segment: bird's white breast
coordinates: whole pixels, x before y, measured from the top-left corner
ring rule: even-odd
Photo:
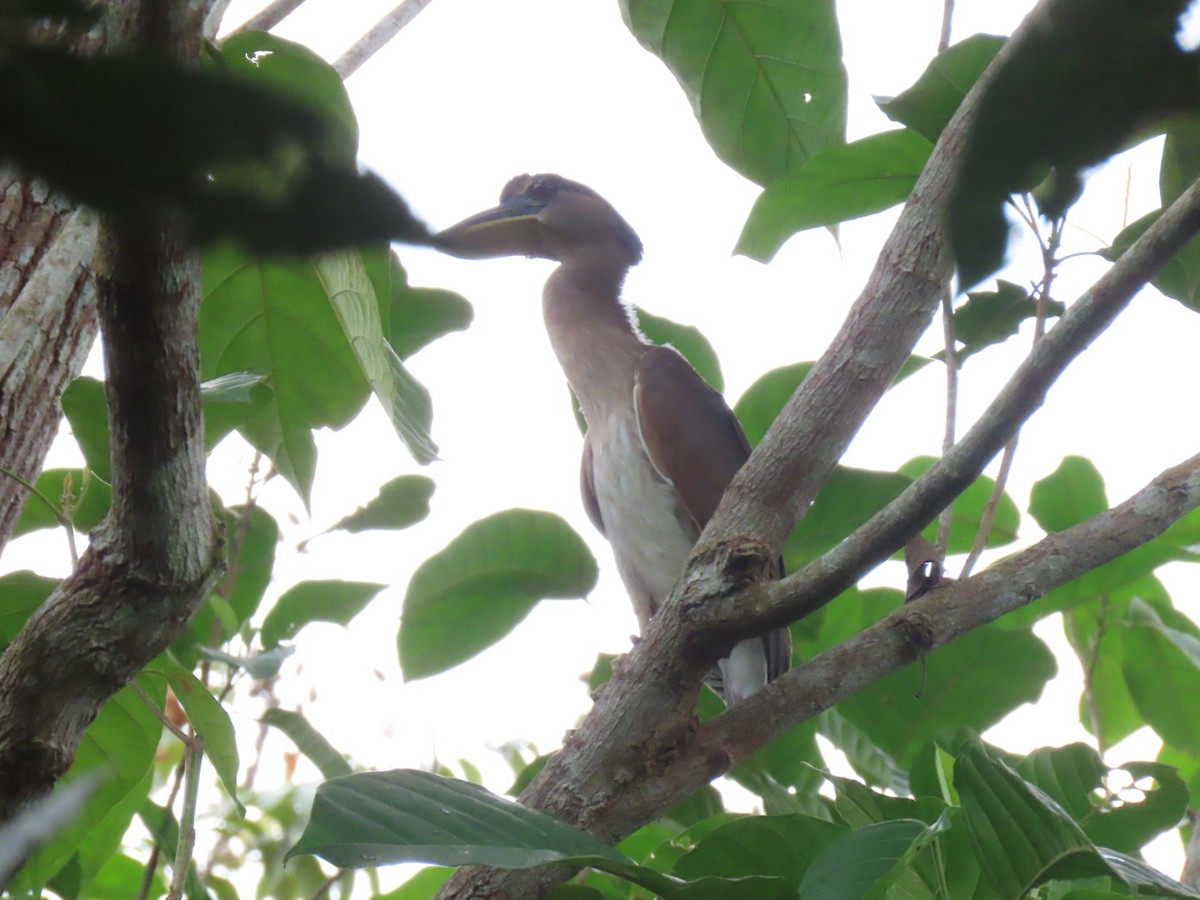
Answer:
[[[612,411],[589,423],[589,435],[593,456],[593,477],[596,497],[621,577],[632,599],[643,631],[652,614],[666,598],[682,570],[698,535],[697,529],[680,502],[673,486],[655,470],[646,453],[631,406],[625,411]]]

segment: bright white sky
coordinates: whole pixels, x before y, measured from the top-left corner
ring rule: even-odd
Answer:
[[[591,705],[580,679],[600,652],[622,653],[636,627],[606,545],[585,519],[577,493],[579,437],[540,318],[540,286],[553,264],[517,259],[473,263],[401,247],[412,284],[456,289],[474,304],[477,319],[469,331],[443,339],[411,360],[411,368],[432,392],[442,460],[424,471],[438,481],[431,518],[406,532],[321,536],[300,556],[290,549],[364,502],[390,477],[417,470],[376,405],[341,433],[323,435],[311,517],[280,480],[262,498],[286,530],[270,598],[304,578],[343,578],[391,585],[351,627],[312,626],[303,633],[279,691],[362,768],[392,768],[468,759],[483,769],[488,786],[502,792],[510,782],[507,766],[487,748],[524,738],[547,752]],[[520,172],[554,171],[588,184],[608,198],[642,236],[647,256],[627,282],[626,296],[651,312],[700,327],[721,356],[731,403],[765,370],[819,355],[863,283],[895,214],[843,225],[839,247],[823,229],[795,237],[768,267],[730,253],[759,189],[715,159],[671,73],[628,34],[614,0],[435,0],[395,40],[346,82],[360,121],[362,163],[385,177],[435,230],[494,203],[506,179]],[[1200,317],[1148,290],[1062,381],[1022,436],[1010,490],[1023,510],[1031,483],[1054,470],[1065,454],[1083,454],[1097,462],[1114,503],[1200,445],[1200,419],[1177,405],[1172,387],[1193,384]],[[502,644],[443,676],[404,685],[396,661],[395,636],[407,577],[419,563],[477,518],[514,506],[555,510],[587,538],[602,568],[601,584],[588,601],[547,601]],[[936,48],[941,0],[839,4],[850,85],[850,139],[890,128],[871,96],[896,94],[917,78]],[[851,447],[847,464],[892,470],[913,456],[940,452],[944,373],[932,365],[891,393]],[[1124,156],[1098,173],[1073,218],[1069,249],[1101,248],[1128,221],[1157,206],[1157,148]],[[990,737],[1014,751],[1087,739],[1077,722],[1079,666],[1059,652],[1060,674],[1037,707],[1020,711]],[[333,60],[394,4],[394,0],[311,0],[275,31]],[[959,432],[967,428],[1029,345],[1024,334],[964,368]],[[1031,3],[958,0],[953,40],[979,32],[1009,34]],[[42,536],[15,543],[3,566],[64,573],[68,561],[61,537]],[[214,456],[209,475],[229,503],[243,497],[248,451],[231,439]],[[1063,266],[1057,296],[1068,303],[1104,266],[1083,258]],[[1186,609],[1195,580],[1167,571],[1168,586]],[[1153,757],[1152,741],[1112,753],[1110,762]],[[262,0],[236,0],[227,21],[235,25],[263,5]],[[248,761],[258,708],[238,720]],[[1009,277],[1022,283],[1036,276],[1038,262],[1029,254]],[[878,572],[872,583],[904,584],[899,567]],[[72,464],[70,446],[56,448],[52,464]],[[1178,875],[1177,850],[1155,861]],[[1036,540],[1037,526],[1023,518],[1023,539]],[[292,748],[276,734],[267,754]],[[1039,630],[1047,639],[1062,633],[1055,622]],[[936,352],[936,334],[919,349]]]

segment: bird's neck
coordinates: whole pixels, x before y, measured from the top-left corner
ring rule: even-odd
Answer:
[[[621,288],[627,268],[585,259],[564,260],[546,282],[543,297],[544,318],[553,348],[589,422],[616,409],[628,407],[631,401],[635,366],[647,347],[638,334],[620,297]]]

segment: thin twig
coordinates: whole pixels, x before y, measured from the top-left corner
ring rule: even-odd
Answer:
[[[1092,723],[1093,733],[1097,742],[1097,749],[1102,757],[1107,752],[1095,689],[1095,674],[1100,658],[1100,647],[1106,634],[1110,607],[1110,601],[1108,595],[1101,595],[1096,634],[1089,651],[1084,674],[1084,694]]]
[[[357,69],[391,40],[429,4],[432,0],[404,0],[363,36],[332,65],[343,81],[354,73]]]
[[[945,0],[938,46],[939,53],[945,50],[949,47],[951,35],[955,0]]]
[[[172,870],[172,879],[167,895],[167,900],[179,900],[183,895],[186,878],[191,863],[195,840],[195,820],[204,742],[202,736],[194,735],[185,742],[184,762],[186,782],[183,798],[183,806],[180,814],[178,843]]]
[[[161,855],[162,847],[156,836],[150,856],[145,868],[141,888],[137,900],[147,900],[153,884],[153,878]],[[172,808],[182,785],[185,768],[183,758],[176,767],[174,779],[164,806],[168,810]]]
[[[276,26],[306,1],[304,0],[276,0],[232,31],[230,35],[251,31],[269,31]]]
[[[73,566],[78,564],[78,554],[75,539],[73,522],[63,509],[52,501],[34,484],[7,468],[0,466],[0,476],[6,476],[27,489],[47,506],[66,532],[69,550]]]

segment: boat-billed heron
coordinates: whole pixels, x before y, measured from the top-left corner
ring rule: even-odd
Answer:
[[[652,345],[641,336],[620,296],[627,270],[642,259],[642,241],[613,207],[590,188],[554,174],[515,176],[502,191],[499,205],[444,230],[435,239],[441,250],[470,260],[520,254],[559,262],[542,292],[544,319],[555,352],[588,422],[582,453],[581,488],[588,517],[611,544],[618,569],[643,630],[674,587],[700,533],[714,511],[730,481],[749,455],[749,446],[738,421],[725,402],[672,347]],[[741,642],[706,680],[731,706],[789,668],[791,643],[787,629]]]

